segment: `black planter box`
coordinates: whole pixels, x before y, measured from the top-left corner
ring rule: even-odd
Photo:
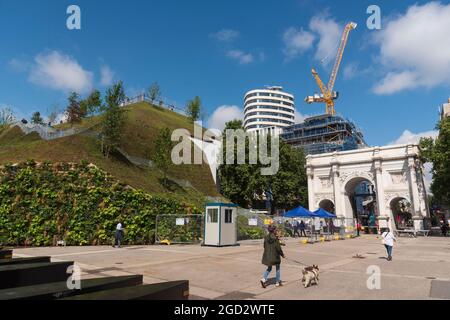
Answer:
[[[143,281],[143,275],[133,275],[131,276],[125,276],[111,277],[92,279],[80,280],[80,289],[68,289],[66,281],[48,283],[37,285],[12,288],[0,290],[0,300],[52,300],[82,294],[86,294],[97,291],[114,289],[140,285]]]
[[[53,282],[66,281],[70,275],[66,272],[69,266],[73,265],[73,261],[69,261],[65,262],[41,263],[4,265],[0,266],[0,289],[12,288],[14,287],[35,285],[40,284]]]
[[[189,281],[185,280],[175,281],[162,283],[143,285],[132,287],[108,290],[74,296],[62,299],[63,300],[187,300],[189,296]]]

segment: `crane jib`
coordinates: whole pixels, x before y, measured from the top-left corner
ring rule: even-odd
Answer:
[[[322,94],[322,97],[309,96],[304,100],[308,103],[319,102],[323,103],[324,101],[326,104],[326,113],[333,115],[335,114],[334,105],[334,101],[337,97],[337,94],[333,93],[333,89],[342,59],[349,35],[350,31],[356,28],[357,24],[353,22],[349,22],[346,26],[342,35],[334,66],[333,67],[327,87],[323,83],[318,74],[313,68],[312,73],[319,87]]]

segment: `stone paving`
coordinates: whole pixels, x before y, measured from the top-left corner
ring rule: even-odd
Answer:
[[[450,299],[450,238],[429,237],[409,238],[400,238],[394,249],[392,262],[387,261],[384,247],[375,235],[364,235],[359,238],[312,244],[303,244],[297,239],[287,239],[284,249],[287,259],[282,261],[282,278],[285,286],[276,288],[273,284],[264,289],[258,284],[265,267],[261,264],[262,248],[262,241],[243,241],[239,247],[226,247],[220,248],[183,245],[161,246],[131,246],[118,249],[106,246],[88,247],[66,247],[14,249],[14,257],[50,255],[53,261],[70,260],[76,261],[81,268],[83,278],[137,274],[144,274],[144,283],[154,283],[172,280],[190,280],[190,299],[220,299],[235,300],[272,299],[276,300],[287,299],[352,299]],[[318,264],[320,268],[320,283],[306,289],[300,285],[301,267],[298,262],[308,265]],[[367,272],[369,266],[378,266],[381,272],[380,289],[368,290],[367,281],[370,276]],[[353,258],[357,253],[364,258]]]

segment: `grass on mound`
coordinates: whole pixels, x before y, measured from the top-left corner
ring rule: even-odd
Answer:
[[[169,171],[169,177],[173,180],[169,187],[164,187],[161,183],[161,173],[156,168],[139,168],[120,158],[112,157],[106,159],[102,154],[95,135],[82,134],[49,141],[42,140],[36,132],[25,136],[20,128],[16,127],[0,133],[0,163],[15,163],[33,159],[40,162],[44,161],[61,162],[79,162],[83,160],[93,163],[117,178],[122,182],[136,188],[142,189],[153,194],[163,194],[173,198],[197,204],[203,203],[205,196],[219,197],[208,164],[173,166]],[[139,103],[125,108],[126,118],[121,148],[131,155],[149,159],[153,151],[153,142],[160,129],[166,127],[172,130],[180,128],[186,129],[193,134],[193,125],[187,117],[166,109],[152,106],[146,103]],[[100,130],[101,116],[96,116],[84,120],[73,126],[82,129],[91,128],[95,132]],[[185,181],[193,187],[178,185],[176,181]],[[65,124],[57,127],[66,129],[72,126]]]

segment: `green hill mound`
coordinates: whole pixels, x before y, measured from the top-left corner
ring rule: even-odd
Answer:
[[[100,129],[100,117],[96,116],[85,119],[72,127],[80,130],[80,134],[48,141],[42,140],[36,132],[26,135],[17,126],[0,132],[0,164],[24,162],[31,158],[37,162],[51,161],[79,163],[83,161],[94,164],[109,173],[122,183],[147,192],[154,195],[160,195],[200,206],[205,202],[206,197],[219,197],[208,164],[173,166],[168,173],[171,182],[167,188],[160,182],[161,174],[157,169],[148,167],[137,167],[121,156],[105,158],[101,152],[98,140],[96,136]],[[186,129],[193,134],[193,125],[187,117],[166,109],[152,106],[147,103],[139,103],[124,108],[126,112],[126,119],[120,149],[124,151],[131,156],[149,159],[153,151],[153,142],[160,129],[166,127],[172,130],[180,128]],[[62,124],[57,129],[70,129],[70,124]]]

